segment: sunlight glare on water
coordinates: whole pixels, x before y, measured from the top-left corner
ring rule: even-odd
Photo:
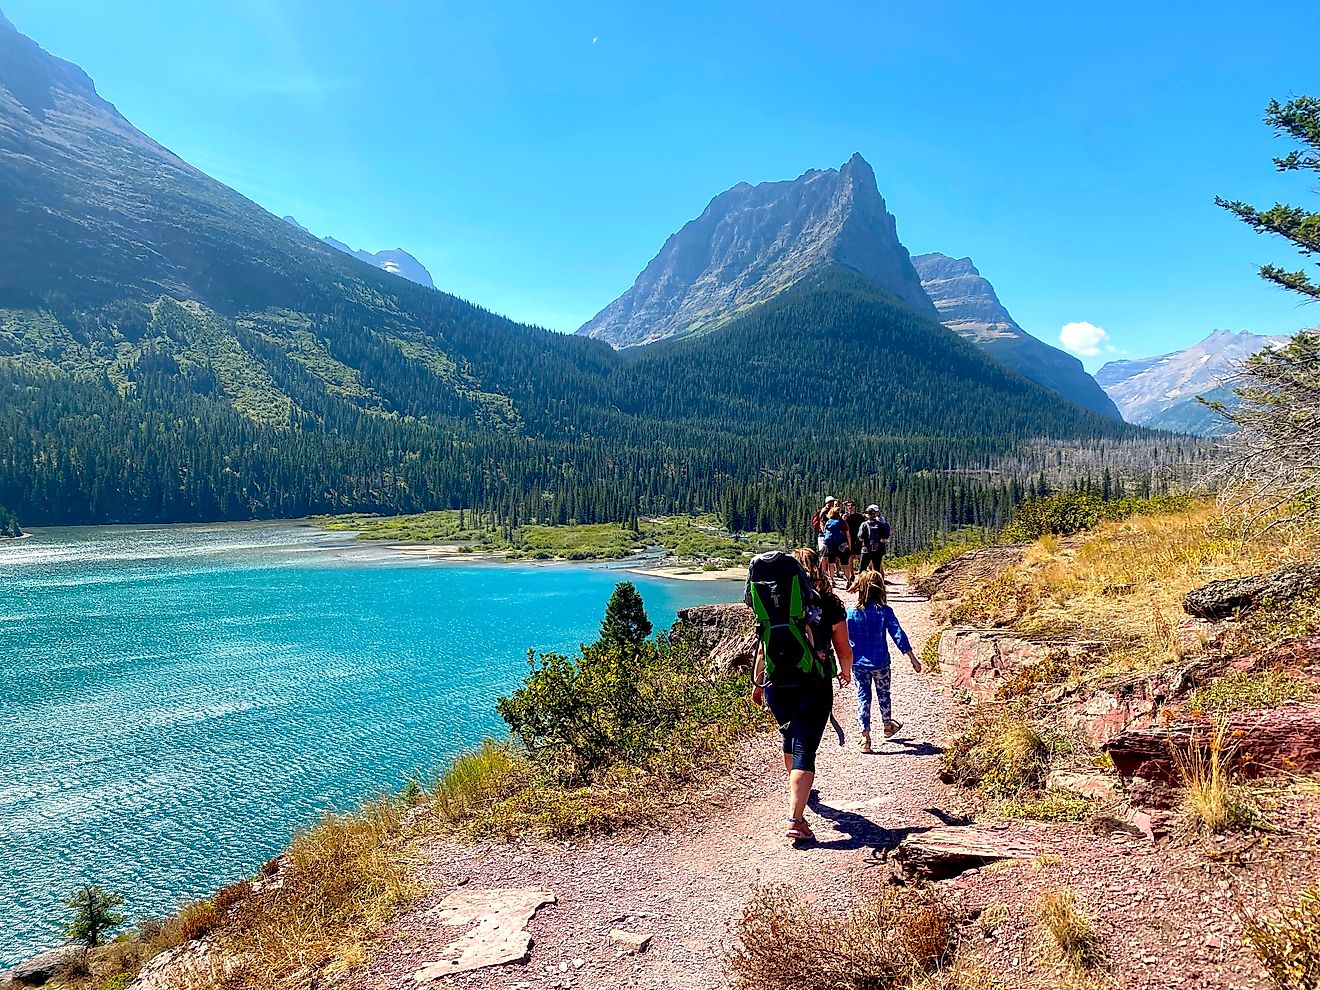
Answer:
[[[606,599],[619,579],[636,582],[657,630],[668,626],[680,606],[733,599],[740,591],[726,583],[677,582],[585,566],[426,562],[292,523],[51,529],[0,547],[0,914],[0,969],[61,941],[62,899],[83,881],[125,894],[132,918],[157,915],[254,871],[323,810],[349,808],[375,792],[400,786],[410,771],[432,772],[459,750],[503,729],[493,703],[524,676],[528,648],[567,650],[594,637]]]

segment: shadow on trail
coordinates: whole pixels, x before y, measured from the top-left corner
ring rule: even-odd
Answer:
[[[934,826],[909,826],[893,829],[879,825],[860,813],[835,808],[821,801],[817,792],[813,791],[807,805],[820,817],[832,823],[843,836],[839,838],[825,840],[819,839],[812,845],[816,848],[842,851],[862,849],[867,850],[866,866],[875,867],[886,863],[889,855],[905,837],[925,832]],[[945,816],[934,809],[924,809],[947,824]]]
[[[883,745],[891,748],[875,750],[872,754],[862,754],[868,756],[935,756],[944,753],[944,748],[927,741],[912,741],[898,737],[893,737],[884,741]],[[900,751],[896,751],[891,747],[897,747]]]

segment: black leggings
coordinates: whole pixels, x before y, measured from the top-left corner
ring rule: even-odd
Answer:
[[[765,688],[766,701],[779,726],[783,739],[783,752],[793,756],[792,769],[814,772],[816,755],[832,708],[833,696],[832,681],[821,678],[803,684],[785,685],[768,684]]]

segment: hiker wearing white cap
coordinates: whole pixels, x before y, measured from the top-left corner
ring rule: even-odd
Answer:
[[[822,507],[815,512],[811,521],[811,528],[815,540],[817,553],[823,554],[825,550],[824,542],[825,530],[825,524],[829,511],[838,505],[838,499],[833,496],[827,496]]]

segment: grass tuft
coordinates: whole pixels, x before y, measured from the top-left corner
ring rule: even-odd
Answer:
[[[832,911],[804,903],[785,888],[758,889],[736,925],[737,945],[729,961],[732,990],[892,990],[906,988],[953,962],[956,950],[957,927],[951,910],[940,900],[910,892],[882,892],[845,911]]]
[[[986,705],[974,709],[968,727],[951,742],[942,757],[941,776],[945,781],[978,788],[990,796],[1007,798],[1042,788],[1048,768],[1049,747],[1041,731],[1016,710]]]
[[[1173,747],[1173,758],[1184,787],[1182,807],[1188,821],[1194,830],[1218,834],[1229,830],[1249,828],[1256,819],[1256,811],[1245,789],[1232,779],[1231,765],[1235,749],[1226,739],[1226,725],[1221,722],[1212,727],[1204,746],[1194,733],[1185,748]]]
[[[1001,817],[1050,822],[1087,822],[1094,816],[1097,808],[1096,802],[1081,796],[1058,790],[1049,790],[1039,795],[1005,799],[995,806],[995,810]]]
[[[1295,900],[1281,902],[1271,914],[1242,916],[1243,935],[1280,990],[1313,990],[1320,985],[1320,886],[1313,886],[1303,891]]]
[[[1103,965],[1105,961],[1104,950],[1090,920],[1078,910],[1074,893],[1067,888],[1043,895],[1037,905],[1037,912],[1044,931],[1050,936],[1062,959],[1068,966],[1076,970],[1091,970]]]

